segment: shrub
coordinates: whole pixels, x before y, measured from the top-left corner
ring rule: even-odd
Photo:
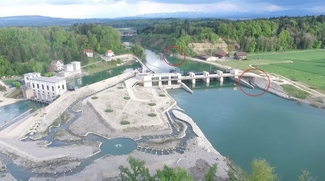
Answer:
[[[130,122],[125,120],[124,120],[119,123],[122,125],[126,125],[130,124]]]
[[[155,106],[157,104],[155,103],[149,103],[150,106]]]
[[[131,98],[129,97],[124,97],[125,100],[129,100]]]
[[[124,87],[119,86],[118,89],[123,89]]]
[[[161,97],[165,97],[167,95],[163,94],[158,95]]]
[[[106,109],[105,112],[110,113],[114,111],[111,109]]]
[[[90,99],[99,99],[97,98],[99,97],[95,96]]]
[[[158,116],[154,113],[151,113],[147,115],[150,117],[154,117]]]

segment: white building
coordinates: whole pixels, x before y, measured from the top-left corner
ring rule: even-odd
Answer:
[[[93,51],[89,49],[85,49],[84,51],[83,49],[83,53],[87,55],[87,57],[93,57]]]
[[[24,74],[24,81],[27,88],[30,88],[31,87],[30,82],[31,79],[37,77],[41,76],[41,74],[37,72],[32,72],[34,73],[30,73]]]
[[[111,50],[107,50],[105,54],[105,56],[110,57],[111,57],[115,56],[114,52]]]
[[[50,68],[49,66],[49,71],[52,72],[58,72],[63,70],[64,68],[64,64],[62,60],[53,60],[51,63]]]
[[[73,71],[80,71],[81,69],[81,63],[78,61],[73,61],[74,62],[71,62],[72,67],[73,65]]]
[[[66,72],[70,72],[74,71],[73,65],[71,64],[66,64],[64,67],[64,71]]]
[[[35,100],[46,102],[52,102],[57,96],[61,95],[67,90],[66,86],[66,82],[65,78],[59,77],[44,77],[40,76],[40,73],[32,73],[28,74],[24,74],[25,83],[25,87],[24,90],[28,93],[31,89],[33,93],[31,98]],[[28,98],[30,97],[25,97]]]

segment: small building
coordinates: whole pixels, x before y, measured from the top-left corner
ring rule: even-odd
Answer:
[[[67,90],[66,87],[66,82],[65,78],[59,77],[46,77],[40,76],[40,73],[31,73],[27,74],[24,74],[25,85],[23,87],[23,94],[25,98],[29,99],[38,100],[36,101],[46,102],[50,103],[51,102],[60,95],[61,95]]]
[[[225,51],[221,50],[216,52],[215,51],[214,56],[220,58],[218,59],[222,59],[228,57],[230,56],[225,52]]]
[[[59,72],[63,70],[64,70],[64,64],[62,60],[53,60],[51,63],[51,64],[48,70],[50,72]]]
[[[111,50],[107,50],[105,54],[105,56],[110,57],[111,57],[115,56],[114,52]]]
[[[24,83],[25,81],[24,85],[27,87],[31,87],[30,83],[31,79],[37,77],[41,76],[41,73],[35,72],[31,73],[28,73],[23,75],[24,77]]]
[[[87,55],[87,57],[93,57],[93,51],[89,49],[85,49],[84,48],[83,53]]]
[[[208,61],[213,61],[218,59],[215,57],[204,54],[201,54],[197,56],[197,58]]]
[[[234,58],[240,60],[246,60],[247,58],[247,54],[244,52],[237,52],[234,54]]]
[[[81,63],[78,61],[74,61],[70,63],[73,67],[73,71],[80,71],[81,69]]]
[[[72,64],[67,64],[65,65],[64,66],[64,71],[67,72],[72,72],[74,69]]]

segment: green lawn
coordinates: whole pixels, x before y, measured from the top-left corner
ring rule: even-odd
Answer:
[[[294,97],[301,99],[306,99],[306,98],[309,94],[307,92],[300,90],[296,88],[292,85],[282,85],[283,88],[285,92],[287,92],[288,95]]]
[[[14,82],[18,80],[15,79],[10,79],[2,81],[7,85],[10,85]]]
[[[279,74],[292,80],[307,84],[312,88],[320,91],[325,93],[325,50],[305,50],[301,51],[290,51],[282,53],[273,52],[262,54],[264,53],[256,53],[248,54],[248,60],[244,61],[240,61],[236,60],[228,62],[222,62],[221,64],[241,69],[243,70],[249,68],[249,65],[252,64],[271,63],[268,65],[256,65],[253,67],[257,67],[266,71],[266,72]],[[293,63],[280,63],[289,60],[293,61]]]
[[[277,60],[273,60],[259,59],[249,59],[247,60],[234,60],[226,62],[217,62],[217,63],[228,66],[236,68],[243,70],[251,68],[249,65],[259,64],[264,63],[281,63],[286,61]]]
[[[83,68],[83,71],[90,73],[92,73],[101,72],[101,71],[113,68],[117,66],[116,63],[112,62],[99,62],[101,63],[94,64]]]

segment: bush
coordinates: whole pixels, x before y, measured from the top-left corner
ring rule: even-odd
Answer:
[[[131,98],[129,97],[124,97],[125,100],[129,100]]]
[[[157,104],[155,103],[149,103],[150,106],[155,106]]]
[[[105,112],[110,113],[114,111],[111,109],[106,109]]]
[[[161,97],[165,97],[167,95],[163,94],[158,95]]]
[[[130,122],[125,120],[124,120],[119,123],[122,125],[126,125],[130,124]]]
[[[154,113],[151,113],[147,115],[150,117],[154,117],[158,116]]]
[[[90,99],[99,99],[97,98],[99,97],[95,96]]]
[[[20,82],[16,81],[12,83],[14,84],[14,85],[18,90],[21,86]]]
[[[118,89],[123,89],[125,87],[118,87]]]

